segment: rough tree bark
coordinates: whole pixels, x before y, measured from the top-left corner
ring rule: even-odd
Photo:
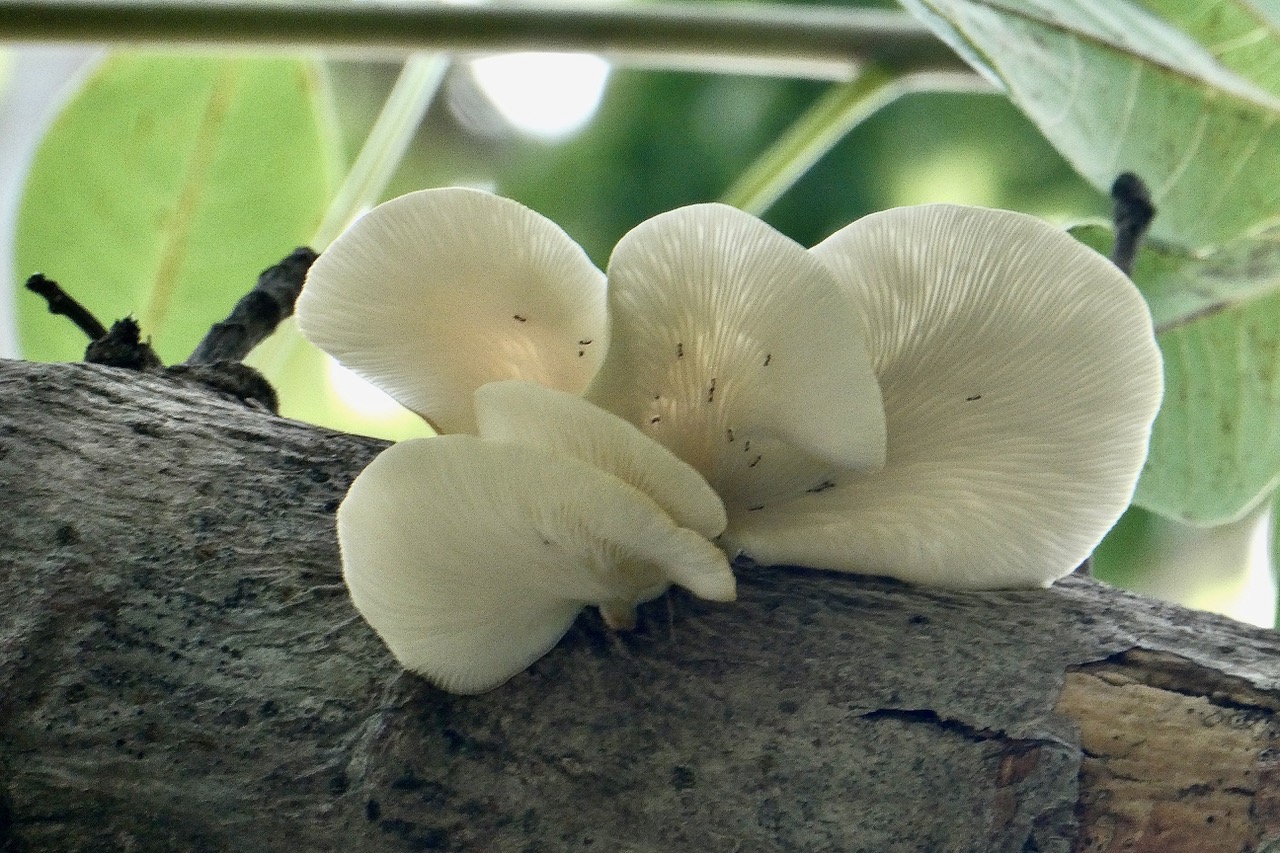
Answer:
[[[777,568],[743,571],[735,605],[708,604],[678,592],[643,609],[640,629],[614,637],[588,612],[551,654],[498,690],[478,697],[448,696],[400,670],[350,606],[341,583],[331,517],[349,481],[383,444],[277,418],[175,378],[91,366],[0,363],[0,851],[148,850],[795,851],[1255,851],[1280,840],[1280,641],[1274,633],[1139,598],[1075,577],[1044,591],[955,594],[858,577]]]

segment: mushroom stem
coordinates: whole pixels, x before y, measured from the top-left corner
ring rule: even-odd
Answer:
[[[632,630],[636,627],[637,623],[634,601],[618,600],[599,603],[598,608],[607,627],[613,631]]]

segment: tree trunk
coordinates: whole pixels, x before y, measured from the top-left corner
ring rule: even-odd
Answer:
[[[1262,851],[1280,839],[1280,640],[1271,632],[1140,598],[1074,576],[1048,590],[964,594],[916,588],[878,579],[794,569],[742,570],[737,603],[715,605],[678,592],[643,607],[638,631],[614,635],[589,611],[550,654],[500,689],[477,697],[453,697],[402,671],[350,605],[340,577],[332,517],[348,483],[384,444],[284,420],[179,379],[92,366],[0,363],[0,851],[398,851],[421,850],[524,851]]]

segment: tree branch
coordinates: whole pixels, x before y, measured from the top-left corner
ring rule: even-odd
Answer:
[[[1112,220],[1115,237],[1110,259],[1125,275],[1132,276],[1133,269],[1141,244],[1156,213],[1148,189],[1143,181],[1136,175],[1126,172],[1118,176],[1113,183],[1110,192],[1113,202]]]
[[[38,273],[29,278],[25,284],[26,289],[44,298],[51,314],[65,316],[85,334],[91,342],[108,335],[108,329],[86,308],[71,296],[56,282]]]
[[[814,851],[1256,851],[1280,836],[1280,725],[1280,638],[1275,633],[1128,595],[1086,578],[1071,578],[1045,590],[958,594],[799,568],[742,572],[737,603],[715,604],[678,593],[643,607],[638,631],[614,635],[587,613],[551,653],[498,690],[475,698],[446,695],[401,671],[351,605],[341,581],[332,516],[351,479],[385,444],[272,417],[170,375],[133,373],[96,366],[0,362],[0,822],[0,850],[244,850],[371,851],[449,850]]]
[[[295,305],[310,267],[317,258],[317,253],[308,247],[299,247],[280,262],[263,271],[254,287],[238,301],[227,318],[215,324],[186,361],[186,365],[205,365],[228,361],[240,362],[285,319],[293,314]]]
[[[908,14],[890,11],[806,6],[682,3],[593,6],[552,3],[486,6],[433,4],[282,2],[171,2],[116,0],[8,0],[0,3],[0,41],[99,42],[137,46],[267,47],[275,49],[322,48],[335,51],[401,55],[422,50],[487,53],[525,50],[586,51],[679,67],[696,67],[708,60],[733,60],[744,73],[764,64],[769,72],[791,69],[807,76],[848,78],[853,63],[872,62],[891,72],[969,69],[954,53]]]

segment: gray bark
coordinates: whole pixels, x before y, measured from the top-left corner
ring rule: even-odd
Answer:
[[[1140,598],[1076,577],[1047,590],[961,594],[799,569],[744,569],[736,604],[706,603],[679,592],[642,608],[639,630],[615,636],[588,612],[550,654],[497,691],[476,697],[453,697],[402,671],[351,607],[341,582],[332,517],[348,483],[384,444],[284,420],[174,378],[90,366],[0,363],[0,851],[156,850],[803,851],[1261,850],[1280,836],[1280,728],[1280,640],[1271,632]]]

